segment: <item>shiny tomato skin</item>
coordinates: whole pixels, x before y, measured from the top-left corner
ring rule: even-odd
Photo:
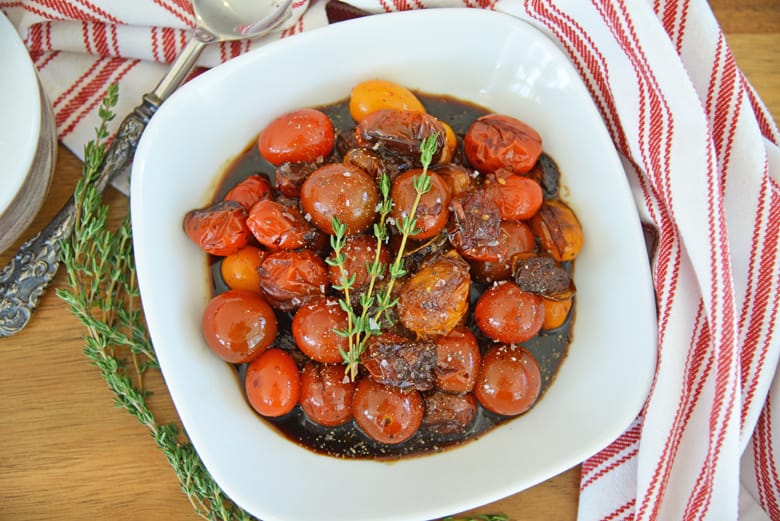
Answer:
[[[255,174],[248,177],[233,186],[224,196],[222,200],[230,200],[238,202],[248,211],[259,201],[270,196],[272,192],[271,182],[264,176]]]
[[[296,209],[268,199],[263,199],[252,207],[247,218],[247,225],[255,238],[260,244],[271,250],[288,249],[295,249],[307,246],[312,242],[316,235],[316,231],[312,225],[307,222],[302,214]]]
[[[527,220],[534,216],[543,203],[543,194],[541,186],[534,180],[518,175],[510,175],[499,179],[491,186],[502,220]]]
[[[301,372],[301,393],[299,401],[302,409],[311,420],[321,425],[332,427],[340,425],[352,419],[352,405],[355,383],[344,379],[344,366],[325,364],[309,361],[304,366]]]
[[[477,339],[469,329],[463,326],[458,326],[448,334],[438,337],[435,341],[437,358],[435,372],[436,386],[441,390],[453,393],[464,393],[473,390],[481,364],[481,356]]]
[[[276,167],[285,162],[300,162],[313,161],[325,157],[331,153],[335,142],[335,133],[333,125],[327,115],[316,109],[306,108],[290,112],[279,116],[263,129],[258,138],[258,147],[260,154],[268,161]]]
[[[385,80],[375,79],[361,82],[354,86],[351,91],[349,103],[349,110],[352,117],[358,123],[364,119],[367,115],[378,110],[392,109],[425,112],[425,108],[416,96],[408,89],[398,84]]]
[[[363,170],[351,165],[332,163],[323,166],[311,173],[303,183],[300,190],[301,209],[315,226],[326,234],[333,235],[332,218],[336,217],[346,228],[347,235],[357,234],[366,231],[373,223],[379,198],[379,194],[373,178]]]
[[[352,235],[346,239],[342,252],[345,259],[344,266],[344,276],[348,279],[354,276],[352,287],[359,291],[366,289],[370,281],[368,266],[374,262],[376,255],[377,239],[372,235],[364,234]],[[332,286],[343,286],[344,281],[341,267],[328,264],[329,278]],[[379,252],[379,259],[383,267],[383,276],[391,262],[391,256],[388,248],[382,247]],[[335,259],[332,252],[328,259]]]
[[[255,411],[264,416],[271,417],[279,417],[291,412],[299,400],[301,385],[300,373],[295,362],[290,354],[278,348],[272,348],[267,350],[249,364],[246,371],[245,382],[245,389],[248,401]]]
[[[487,409],[497,414],[508,416],[517,415],[527,411],[537,401],[541,387],[541,372],[535,357],[523,347],[507,345],[499,345],[492,347],[486,352],[474,391],[477,400]]]
[[[444,229],[450,214],[449,206],[451,199],[451,192],[446,182],[436,172],[428,171],[427,174],[431,181],[431,189],[421,197],[414,216],[419,232],[411,237],[416,240],[422,240],[435,236]],[[400,230],[404,217],[411,217],[411,212],[417,193],[414,184],[415,178],[422,174],[422,169],[411,169],[397,176],[393,181],[391,189],[391,198],[394,204],[391,211],[391,215]]]
[[[353,399],[353,416],[357,424],[363,432],[371,438],[382,443],[391,444],[401,443],[414,435],[422,422],[424,406],[423,398],[418,390],[404,391],[398,388],[378,383],[369,377],[364,377],[357,384]]]
[[[222,261],[220,268],[222,278],[226,285],[232,289],[239,289],[261,294],[258,269],[266,254],[266,252],[257,247],[251,245],[247,245],[236,253],[225,257]]]
[[[337,334],[336,330],[346,331],[348,327],[348,317],[335,298],[316,297],[301,306],[295,313],[292,323],[292,332],[298,348],[311,359],[324,363],[338,363],[343,361],[341,350],[347,352],[349,348],[348,338]]]
[[[536,246],[533,231],[526,223],[519,221],[501,221],[500,226],[498,243],[495,247],[497,257],[495,261],[470,261],[472,278],[480,282],[489,283],[510,279],[512,273],[514,257],[519,254],[534,251]]]
[[[276,317],[272,309],[263,297],[255,293],[242,290],[228,290],[212,298],[204,311],[202,318],[202,330],[205,341],[211,350],[224,361],[231,363],[244,363],[250,361],[268,348],[275,338],[277,331]]]
[[[221,201],[203,209],[193,210],[186,214],[183,221],[183,228],[187,236],[205,252],[217,256],[225,256],[233,254],[248,244],[251,238],[251,234],[246,222],[247,217],[245,209],[238,203],[234,201]]]
[[[541,296],[523,291],[515,282],[507,281],[490,287],[480,296],[474,309],[474,316],[478,327],[488,337],[496,341],[509,344],[524,342],[535,336],[541,329],[544,321],[545,311]]]
[[[534,165],[542,152],[542,140],[537,131],[525,123],[511,116],[496,114],[489,114],[479,118],[469,127],[464,138],[464,151],[467,159],[472,166],[483,173],[491,173],[503,168],[508,169],[518,174],[528,172]]]
[[[312,251],[307,249],[299,250],[281,250],[268,254],[261,264],[259,271],[261,288],[270,305],[277,309],[288,311],[298,307],[311,299],[325,294],[329,286],[327,267],[324,261]]]

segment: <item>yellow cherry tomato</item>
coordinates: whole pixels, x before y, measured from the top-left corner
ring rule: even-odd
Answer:
[[[369,114],[376,111],[386,109],[426,112],[424,106],[411,91],[404,87],[386,80],[367,80],[356,85],[351,92],[349,104],[350,113],[354,120],[359,123]]]
[[[266,253],[258,248],[250,245],[243,248],[236,253],[225,257],[222,261],[221,268],[221,272],[224,282],[232,289],[240,289],[250,291],[257,293],[261,293],[259,273],[258,269]]]
[[[547,330],[555,329],[563,325],[568,315],[572,305],[572,300],[571,298],[561,301],[557,301],[545,298],[544,297],[543,302],[545,310],[545,316],[542,329]]]
[[[457,139],[454,131],[450,125],[440,120],[440,123],[445,127],[445,143],[437,163],[442,164],[451,162],[457,146]]]

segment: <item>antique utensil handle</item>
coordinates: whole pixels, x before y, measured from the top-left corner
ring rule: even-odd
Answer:
[[[22,330],[31,318],[40,297],[56,274],[60,262],[61,242],[73,233],[77,208],[72,196],[50,223],[44,229],[22,245],[16,254],[0,273],[0,337],[12,336]],[[114,176],[123,171],[131,162],[143,131],[160,104],[180,85],[195,65],[198,57],[207,43],[199,39],[199,34],[189,42],[154,91],[143,96],[143,102],[132,111],[122,122],[113,141],[107,151],[94,185],[98,192],[102,192]]]

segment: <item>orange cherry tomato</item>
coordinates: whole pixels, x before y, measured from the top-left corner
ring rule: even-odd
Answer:
[[[264,416],[277,417],[291,412],[299,400],[301,385],[300,373],[292,356],[285,351],[277,348],[271,348],[264,352],[247,366],[245,381],[245,389],[248,401],[255,411]]]
[[[270,196],[272,189],[270,181],[265,176],[259,175],[251,175],[238,183],[225,194],[222,200],[230,200],[238,202],[248,211],[259,201]]]
[[[547,330],[555,329],[563,325],[567,318],[573,302],[572,297],[565,300],[555,300],[544,298],[543,302],[545,309],[545,318],[543,324],[542,329]]]
[[[442,231],[447,223],[450,214],[449,207],[451,196],[447,183],[436,172],[428,171],[431,182],[431,189],[421,197],[414,216],[418,233],[412,236],[416,241],[432,237]],[[409,218],[417,193],[414,185],[415,179],[422,173],[422,169],[411,169],[401,174],[394,179],[391,189],[391,197],[394,203],[391,211],[391,215],[400,230],[403,218]]]
[[[305,108],[282,115],[272,121],[260,134],[258,140],[258,148],[261,155],[269,162],[275,166],[279,166],[282,162],[299,162],[314,161],[329,155],[333,148],[335,141],[335,133],[333,125],[327,115],[317,109]]]
[[[329,286],[327,267],[322,259],[310,250],[305,249],[299,250],[282,250],[268,254],[259,267],[260,282],[263,293],[272,307],[287,311],[298,307],[311,299],[325,294]]]
[[[337,330],[347,331],[348,327],[348,315],[340,306],[337,299],[333,298],[317,297],[302,305],[294,315],[292,323],[292,331],[296,344],[302,352],[314,360],[324,363],[338,363],[343,361],[341,351],[348,352],[349,348],[348,338],[337,334]]]
[[[391,109],[425,112],[425,108],[416,96],[407,88],[386,80],[377,79],[364,81],[354,86],[350,94],[349,109],[352,118],[359,123],[369,114],[378,110]]]
[[[300,404],[302,409],[311,420],[321,425],[328,426],[339,426],[352,418],[352,403],[355,385],[352,381],[344,381],[344,367],[340,365],[328,365],[310,361],[304,365],[301,374],[301,387]]]
[[[339,222],[346,225],[346,233],[349,235],[363,232],[371,226],[375,218],[379,195],[374,179],[362,169],[349,165],[334,163],[323,166],[311,173],[303,183],[300,190],[301,209],[323,233],[333,235],[332,221],[333,217],[338,218]]]
[[[518,174],[528,172],[534,165],[542,152],[542,138],[533,128],[519,120],[508,115],[490,114],[479,118],[469,127],[464,138],[464,151],[467,159],[472,166],[484,173],[491,173],[503,168],[508,169]]]
[[[231,289],[238,289],[261,293],[258,269],[267,252],[249,244],[237,252],[224,258],[221,264],[220,269],[223,280]]]
[[[205,341],[211,350],[222,359],[230,363],[244,363],[251,360],[268,348],[275,338],[277,331],[277,321],[273,310],[262,296],[248,291],[240,290],[229,290],[214,297],[209,303],[204,311],[202,319],[202,330]]]
[[[263,199],[253,206],[247,219],[247,226],[260,244],[272,250],[301,248],[312,243],[316,237],[317,233],[315,229],[296,208],[287,206],[269,199]]]
[[[524,342],[535,336],[541,329],[544,319],[544,308],[541,296],[524,291],[514,282],[506,281],[492,286],[481,295],[477,301],[474,311],[475,320],[480,330],[487,336],[494,340],[508,344]]]
[[[246,222],[246,210],[238,203],[234,201],[221,201],[204,209],[192,210],[185,215],[183,222],[183,227],[187,236],[204,251],[212,255],[223,256],[235,253],[249,243],[251,234]]]
[[[438,337],[435,341],[436,349],[436,359],[435,375],[436,385],[440,390],[456,393],[465,393],[473,389],[481,363],[481,356],[477,339],[467,327],[459,326],[446,335]]]
[[[530,219],[538,210],[541,206],[543,201],[543,194],[541,186],[534,180],[518,175],[511,175],[504,177],[498,177],[494,183],[490,185],[492,191],[502,219],[507,220],[523,220]]]
[[[382,443],[395,444],[402,442],[410,438],[418,429],[422,421],[424,405],[422,397],[419,391],[403,391],[396,387],[381,384],[368,377],[364,377],[357,384],[353,399],[353,414],[355,421],[362,431],[371,438]]]
[[[524,348],[518,346],[500,345],[491,347],[483,357],[483,365],[478,377],[474,392],[477,399],[485,408],[495,413],[507,416],[514,416],[527,411],[536,401],[539,395],[541,387],[541,373],[538,363],[532,354]]]

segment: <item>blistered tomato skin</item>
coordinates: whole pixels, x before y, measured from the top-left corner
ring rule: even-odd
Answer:
[[[326,114],[318,110],[307,108],[294,111],[280,116],[271,122],[260,134],[258,140],[258,147],[260,154],[268,161],[276,167],[285,162],[300,162],[313,161],[328,156],[332,151],[335,141],[335,133],[332,123]]]
[[[324,363],[338,363],[343,361],[341,350],[345,352],[349,350],[348,338],[337,334],[335,330],[348,330],[348,315],[340,306],[337,299],[321,297],[312,300],[301,306],[294,315],[292,323],[292,331],[297,345],[302,352],[314,360]]]
[[[469,127],[464,139],[464,151],[468,160],[473,167],[484,173],[491,173],[503,168],[508,169],[518,174],[528,172],[534,165],[542,152],[542,140],[540,135],[530,126],[515,118],[506,115],[490,114],[479,118]]]
[[[218,295],[211,300],[204,311],[202,319],[202,332],[207,345],[219,357],[229,363],[244,363],[250,361],[269,347],[277,334],[277,323],[275,314],[265,299],[258,294],[242,290],[229,290]]]
[[[259,201],[270,196],[272,191],[271,183],[265,176],[259,175],[251,175],[237,184],[226,193],[222,200],[230,200],[238,202],[248,211]]]
[[[271,250],[288,249],[295,249],[307,246],[313,241],[317,233],[313,226],[305,220],[304,216],[296,209],[284,205],[269,199],[264,199],[253,206],[247,218],[247,225],[255,238],[260,244]]]
[[[293,358],[286,352],[277,348],[273,348],[266,351],[248,365],[245,378],[245,388],[248,400],[255,411],[264,416],[277,417],[291,412],[300,399],[301,381],[300,374]]]
[[[352,406],[355,384],[344,380],[344,366],[325,364],[309,361],[304,366],[301,372],[301,386],[300,405],[304,412],[312,421],[325,426],[338,426],[352,419]]]
[[[311,173],[301,186],[300,197],[302,210],[315,226],[326,234],[333,235],[332,218],[336,217],[341,223],[346,225],[346,234],[351,235],[366,231],[373,223],[379,198],[378,190],[372,177],[364,171],[354,166],[335,163],[323,166]]]
[[[205,252],[217,256],[225,256],[234,254],[249,243],[251,234],[246,222],[247,217],[245,209],[236,201],[221,201],[204,209],[192,210],[185,215],[183,225],[186,235]]]
[[[358,123],[364,119],[367,115],[378,110],[392,109],[425,112],[425,108],[416,96],[408,89],[395,83],[385,80],[367,80],[356,85],[351,91],[349,105],[349,110],[352,117]]]
[[[395,387],[379,384],[370,378],[366,377],[358,382],[353,399],[353,415],[357,424],[363,432],[371,438],[382,443],[391,444],[400,443],[410,438],[418,429],[422,421],[424,407],[423,400],[419,391],[403,391]]]
[[[531,228],[522,221],[502,221],[500,225],[499,236],[495,250],[497,254],[497,261],[471,261],[471,274],[474,279],[484,283],[489,283],[511,279],[515,255],[535,251],[535,239]]]
[[[420,145],[424,139],[432,135],[437,134],[436,152],[433,157],[437,162],[446,143],[446,130],[439,120],[430,114],[413,111],[387,110],[379,110],[370,114],[362,120],[356,129],[356,138],[358,145],[368,147],[379,146],[384,147],[393,153],[411,159],[419,166],[420,152]]]
[[[361,234],[348,237],[341,252],[344,257],[343,272],[341,267],[329,263],[336,258],[332,252],[328,259],[329,280],[332,286],[344,286],[345,280],[354,277],[351,287],[359,292],[367,288],[370,281],[370,275],[368,268],[374,261],[376,257],[377,239],[373,235]],[[382,267],[380,277],[384,276],[391,261],[390,250],[383,246],[379,252],[379,261]]]
[[[435,340],[436,348],[436,359],[435,377],[437,389],[453,393],[463,393],[471,391],[474,387],[481,364],[481,356],[477,340],[473,333],[466,327],[458,326],[447,335],[441,336]]]
[[[540,296],[524,291],[514,282],[506,281],[493,286],[488,289],[479,297],[474,310],[474,314],[477,325],[484,334],[493,340],[509,344],[524,342],[535,336],[541,330],[544,320],[545,307]]]
[[[421,197],[414,216],[410,215],[417,193],[414,185],[415,178],[422,174],[422,169],[413,169],[405,172],[394,179],[391,189],[391,198],[394,204],[390,213],[399,229],[402,225],[403,219],[414,217],[416,221],[418,233],[411,236],[418,241],[435,236],[444,229],[450,215],[449,206],[451,199],[450,189],[445,181],[437,173],[429,171],[427,175],[431,178],[431,189]]]
[[[261,288],[270,305],[277,309],[287,311],[297,308],[312,299],[325,294],[329,286],[327,267],[324,261],[312,251],[307,249],[299,250],[282,250],[268,254],[261,264],[259,270]]]
[[[537,401],[541,388],[541,372],[538,364],[532,353],[519,346],[500,345],[489,348],[483,359],[483,364],[474,389],[474,393],[478,401],[487,409],[497,414],[512,416],[526,412]]]
[[[498,178],[490,187],[503,220],[527,220],[534,216],[543,203],[543,194],[541,186],[534,180],[518,175],[512,175]]]

